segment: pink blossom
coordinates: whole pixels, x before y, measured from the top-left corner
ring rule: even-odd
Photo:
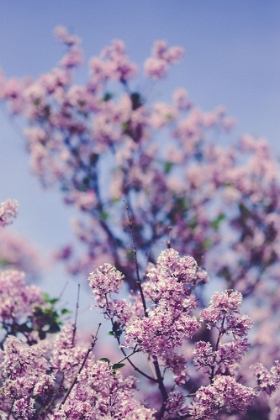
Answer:
[[[185,356],[173,353],[172,355],[172,353],[166,358],[165,363],[166,367],[173,373],[173,377],[176,384],[178,385],[182,385],[186,383],[189,380],[190,376],[187,365],[187,360]]]
[[[162,78],[166,75],[168,66],[165,60],[160,59],[153,57],[151,57],[146,60],[144,65],[145,73],[147,77],[151,77],[156,80]]]
[[[159,41],[156,41],[153,46],[152,53],[153,56],[159,58],[165,59],[165,54],[168,48],[167,42],[163,40]]]
[[[17,200],[13,200],[9,199],[1,203],[0,208],[0,225],[4,227],[7,225],[12,223],[13,219],[17,216],[18,210],[18,204]]]
[[[124,278],[123,274],[119,272],[116,268],[109,264],[105,264],[100,267],[90,274],[89,279],[89,283],[95,295],[95,299],[102,308],[107,303],[105,298],[108,294],[109,297],[111,293],[117,293],[120,289],[123,283],[123,278]]]
[[[255,391],[240,384],[233,378],[228,376],[219,376],[214,379],[212,384],[205,387],[201,387],[196,394],[195,399],[191,406],[190,413],[194,419],[199,419],[215,420],[220,409],[225,409],[228,411],[245,411],[249,406],[253,404],[256,395]]]
[[[61,58],[60,64],[62,68],[69,68],[76,67],[81,65],[83,61],[83,55],[81,49],[77,47],[73,47],[68,51],[62,59]]]
[[[16,79],[10,79],[9,82],[8,80],[4,86],[4,97],[7,98],[17,98],[19,95],[21,91],[22,87],[20,81]]]
[[[80,40],[77,36],[69,34],[67,29],[64,26],[60,25],[54,29],[54,34],[61,42],[66,44],[70,46],[74,45],[80,42]]]
[[[191,103],[189,99],[188,98],[188,93],[185,89],[181,88],[174,91],[173,96],[173,100],[175,105],[178,110],[186,110],[190,108],[191,107]]]
[[[47,269],[48,267],[47,262],[42,259],[41,253],[39,247],[32,244],[30,242],[27,238],[20,236],[16,234],[3,229],[0,233],[0,256],[1,264],[2,268],[9,268],[15,270],[24,271],[28,280],[32,279],[33,280],[38,278],[43,269]]]

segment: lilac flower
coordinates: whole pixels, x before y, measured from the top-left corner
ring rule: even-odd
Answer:
[[[269,395],[271,395],[273,391],[275,391],[280,381],[280,364],[278,360],[276,360],[274,365],[269,372],[265,367],[264,367],[262,363],[258,363],[250,367],[254,370],[255,377],[256,376],[257,377],[258,387]]]
[[[77,382],[68,398],[66,402],[55,410],[52,419],[69,419],[76,420],[111,417],[118,419],[138,419],[137,415],[142,416],[138,418],[146,419],[153,418],[154,410],[146,408],[134,399],[133,395],[136,384],[135,379],[131,377],[123,378],[119,372],[113,375],[108,363],[100,361],[94,364],[93,359],[89,359],[85,367],[78,377]]]
[[[120,289],[123,283],[123,275],[113,266],[109,264],[105,264],[100,267],[90,274],[89,279],[89,283],[95,295],[95,298],[100,307],[106,306],[106,296],[108,296],[109,301],[110,299],[111,293],[117,293]]]
[[[5,227],[6,225],[11,224],[13,219],[17,216],[18,210],[18,202],[15,200],[8,199],[0,205],[0,226],[1,226]]]
[[[253,325],[253,322],[251,318],[245,315],[241,316],[237,315],[240,313],[240,306],[242,301],[242,297],[241,293],[235,291],[229,290],[222,293],[215,292],[210,301],[210,306],[202,311],[200,315],[202,320],[206,322],[208,328],[211,329],[219,323],[221,323],[222,332],[227,333],[232,332],[233,334],[241,337],[246,335]]]
[[[193,351],[194,356],[193,359],[195,366],[202,369],[204,373],[210,373],[212,368],[212,367],[217,365],[216,356],[217,358],[217,352],[213,351],[213,349],[210,343],[202,342],[204,341],[200,341],[196,343],[195,342],[195,347]]]
[[[188,409],[185,396],[182,392],[178,392],[172,391],[174,392],[170,392],[165,406],[166,409],[166,413],[163,418],[167,419],[170,418],[180,418],[180,417],[184,418],[184,416],[188,414]]]
[[[14,329],[18,333],[25,333],[25,337],[31,341],[38,339],[38,334],[34,331],[22,330],[18,327],[28,321],[27,320],[33,316],[35,306],[44,306],[44,301],[42,292],[36,285],[25,285],[25,273],[14,270],[7,270],[5,271],[0,271],[0,322],[8,334]]]
[[[159,41],[154,44],[152,53],[152,57],[147,59],[144,66],[146,75],[155,79],[156,80],[162,78],[166,75],[168,68],[170,64],[177,64],[183,56],[183,48],[176,46],[168,48],[166,41]]]
[[[182,385],[186,383],[190,377],[188,370],[187,364],[187,360],[185,356],[174,353],[171,352],[166,358],[164,361],[166,367],[173,373],[173,377],[174,381],[177,385]]]
[[[223,409],[229,412],[234,411],[241,412],[246,410],[248,406],[252,405],[256,396],[256,392],[251,388],[246,387],[240,384],[233,378],[229,376],[218,376],[214,379],[213,383],[207,386],[202,386],[197,392],[194,400],[189,411],[193,418],[199,420],[215,420],[219,411]]]

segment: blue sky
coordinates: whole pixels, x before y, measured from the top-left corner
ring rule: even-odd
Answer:
[[[192,99],[204,110],[210,110],[219,105],[225,105],[229,113],[237,119],[238,125],[235,135],[245,132],[259,135],[268,138],[275,153],[280,153],[280,4],[277,0],[227,0],[143,0],[139,1],[123,0],[51,0],[47,1],[29,0],[2,0],[0,7],[0,65],[7,77],[28,75],[37,76],[55,66],[64,49],[52,36],[53,28],[61,23],[82,38],[86,59],[97,53],[113,39],[120,38],[126,42],[129,55],[137,63],[141,63],[149,54],[153,41],[157,39],[165,39],[168,43],[181,45],[187,53],[181,65],[173,69],[167,80],[154,90],[159,100],[168,98],[174,88],[182,86],[188,90]],[[0,118],[1,129],[0,144],[0,202],[9,197],[18,199],[20,203],[20,214],[12,229],[22,233],[44,249],[65,243],[71,238],[67,221],[72,212],[61,205],[59,196],[52,191],[43,192],[28,170],[28,156],[24,153],[23,141],[2,112]],[[59,282],[51,282],[53,290],[57,290]],[[56,279],[64,276],[61,272],[52,275]],[[80,73],[81,80],[86,71]]]
[[[141,62],[148,54],[154,39],[165,39],[171,44],[181,44],[187,53],[184,62],[170,77],[170,86],[185,85],[196,102],[206,109],[223,103],[239,121],[241,128],[270,138],[272,142],[277,141],[278,136],[272,125],[277,122],[280,107],[279,80],[280,60],[279,56],[280,38],[280,3],[276,0],[236,0],[232,1],[214,0],[151,0],[134,1],[128,0],[61,0],[42,2],[35,0],[4,0],[1,4],[0,31],[0,63],[6,74],[19,76],[28,74],[37,75],[48,69],[58,61],[62,50],[52,35],[53,28],[59,24],[63,24],[82,38],[87,57],[99,52],[101,48],[115,38],[125,39],[130,56],[137,62]]]

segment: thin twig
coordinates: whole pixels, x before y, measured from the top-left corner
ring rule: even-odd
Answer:
[[[132,226],[133,226],[133,222],[130,217],[129,208],[126,202],[125,202],[128,220],[129,224],[129,228],[131,237],[132,247],[136,272],[136,282],[138,286],[140,293],[144,310],[144,313],[147,318],[148,314],[148,313],[144,295],[141,283],[139,271],[139,267],[137,257],[137,253],[135,245],[134,236]]]
[[[169,230],[167,244],[167,249],[170,249],[171,247],[171,235],[172,227],[170,226],[169,225],[168,230]]]
[[[129,357],[127,357],[127,360],[134,370],[146,378],[153,382],[156,382],[157,384],[158,380],[157,379],[147,374],[141,370],[131,361]],[[126,358],[126,356],[125,349],[121,348],[120,349]]]
[[[69,279],[68,281],[66,281],[58,297],[59,301],[61,299],[69,283]]]
[[[217,340],[215,348],[215,352],[217,352],[219,347],[219,344],[221,339],[224,334],[224,326],[226,318],[226,315],[224,315],[222,321],[220,329]],[[209,379],[211,383],[213,382],[214,378],[215,367],[216,359],[216,354],[218,353],[215,353],[213,365],[211,366],[211,370]]]
[[[127,359],[140,351],[140,349],[134,349],[136,350],[132,350],[134,351],[128,355],[127,355],[119,361],[113,364],[119,364],[123,362],[124,360],[128,360]]]
[[[78,313],[79,305],[80,289],[80,284],[78,284],[78,288],[77,299],[76,306],[75,319],[73,329],[72,343],[72,347],[74,347],[75,336],[77,328],[77,323]]]

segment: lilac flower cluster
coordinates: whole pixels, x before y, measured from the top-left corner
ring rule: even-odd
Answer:
[[[15,319],[19,316],[21,317],[25,314],[29,313],[30,307],[32,307],[36,304],[42,304],[43,300],[41,290],[37,286],[33,285],[25,285],[25,277],[24,273],[13,270],[6,270],[0,272],[0,314],[3,323],[6,317],[10,316],[11,313]]]
[[[151,57],[147,59],[144,65],[145,69],[146,75],[156,80],[164,77],[167,73],[168,68],[171,64],[175,64],[179,62],[183,55],[183,49],[177,46],[168,48],[166,41],[159,41],[154,44],[154,46]]]
[[[242,379],[239,369],[241,361],[249,346],[247,335],[253,324],[249,317],[240,314],[242,296],[239,292],[231,290],[213,295],[209,306],[198,312],[197,299],[194,293],[200,282],[204,283],[206,275],[202,277],[195,260],[191,257],[182,257],[171,247],[162,252],[155,264],[148,267],[144,281],[138,283],[139,293],[130,296],[130,300],[113,298],[113,294],[119,294],[123,281],[123,276],[113,265],[105,264],[89,275],[89,284],[96,298],[96,303],[113,326],[111,334],[116,339],[123,358],[113,363],[108,358],[96,359],[93,351],[98,335],[93,336],[89,347],[77,342],[75,324],[66,324],[52,341],[36,334],[36,329],[27,334],[27,330],[17,330],[11,326],[22,326],[24,317],[32,316],[34,305],[40,305],[43,309],[45,303],[40,290],[34,286],[25,286],[23,274],[15,271],[4,271],[0,273],[0,301],[1,325],[7,331],[0,353],[0,416],[4,419],[70,419],[74,420],[107,418],[124,419],[178,419],[214,420],[221,414],[240,413],[240,416],[253,406],[261,391],[271,394],[276,390],[280,381],[280,370],[278,360],[269,372],[260,362],[252,367],[257,379],[254,387]],[[136,388],[140,377],[158,388],[159,396],[154,396],[149,405],[143,403],[140,389]],[[214,332],[211,341],[193,339],[205,326]],[[139,378],[122,374],[123,361],[139,373]],[[196,380],[196,374],[192,371],[192,364],[201,372],[202,383],[197,382],[197,390],[191,391],[191,383]],[[140,353],[147,358],[147,364],[143,367],[139,360]],[[187,355],[186,349],[193,346],[192,358]],[[17,291],[15,296],[10,291]]]
[[[264,367],[262,363],[258,363],[252,367],[253,369],[258,382],[258,386],[269,395],[274,391],[275,391],[280,381],[280,364],[278,360],[276,360],[274,365],[269,371]]]
[[[30,346],[21,342],[15,337],[9,336],[0,355],[1,365],[1,379],[2,383],[0,397],[0,414],[2,419],[6,418],[43,419],[59,420],[68,418],[73,420],[106,418],[127,419],[149,419],[153,417],[154,410],[146,408],[134,398],[136,383],[135,378],[129,377],[124,378],[120,372],[113,372],[109,364],[105,361],[95,361],[93,354],[82,347],[72,347],[73,326],[66,326],[57,337],[54,342],[41,341],[37,344]],[[82,360],[86,361],[82,370],[80,367]],[[67,394],[67,389],[72,391]]]
[[[0,226],[6,227],[5,226],[12,223],[13,219],[17,216],[18,210],[18,202],[15,200],[8,199],[0,205]]]
[[[193,292],[198,282],[198,265],[192,257],[180,257],[177,251],[171,248],[162,252],[155,265],[149,267],[146,274],[146,280],[142,283],[138,297],[129,302],[113,300],[114,311],[108,304],[103,305],[107,292],[119,290],[121,275],[110,266],[103,267],[90,274],[89,281],[92,289],[106,318],[110,318],[112,326],[116,325],[115,334],[121,349],[129,348],[132,352],[130,357],[139,352],[146,354],[153,364],[153,373],[162,397],[162,405],[159,411],[161,418],[173,418],[216,419],[218,414],[224,412],[242,412],[252,405],[258,394],[257,390],[240,383],[238,365],[250,346],[247,336],[253,325],[252,319],[239,313],[242,300],[241,293],[231,290],[221,293],[216,292],[212,297],[209,306],[201,311],[199,320],[193,313],[197,306],[196,298]],[[215,344],[208,341],[197,341],[194,346],[193,355],[193,364],[201,370],[210,383],[206,386],[202,385],[193,395],[193,401],[189,402],[187,394],[174,390],[182,385],[186,386],[190,377],[187,357],[177,351],[202,328],[203,324],[216,331]],[[164,384],[165,375],[168,370],[172,374],[174,383],[172,392],[168,392]],[[261,383],[265,391],[265,380]],[[123,309],[127,304],[127,312]],[[123,313],[128,314],[124,319]],[[110,278],[112,282],[109,288]]]
[[[190,288],[196,280],[196,275],[197,265],[194,259],[190,257],[186,257],[180,258],[178,252],[172,249],[163,252],[160,256],[156,267],[151,268],[147,274],[148,280],[143,285],[143,291],[146,297],[146,301],[151,304],[148,310],[148,316],[136,317],[132,317],[126,326],[126,346],[134,347],[136,343],[142,350],[156,357],[167,357],[173,349],[182,345],[183,340],[191,338],[198,329],[200,325],[196,318],[190,315],[192,310],[196,307],[196,301],[194,296],[190,294]],[[167,336],[166,331],[170,331]]]
[[[193,419],[216,419],[219,412],[223,410],[230,413],[241,412],[246,410],[253,403],[257,393],[251,388],[246,387],[238,383],[233,377],[227,376],[217,376],[210,385],[200,388],[197,392],[194,401],[191,406],[190,413]]]

